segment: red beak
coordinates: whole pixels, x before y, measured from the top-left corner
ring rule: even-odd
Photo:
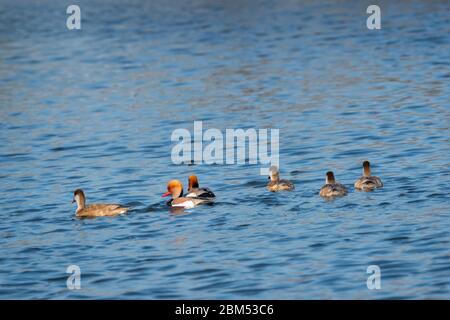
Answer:
[[[165,197],[171,195],[171,192],[167,192],[163,194],[162,197]]]

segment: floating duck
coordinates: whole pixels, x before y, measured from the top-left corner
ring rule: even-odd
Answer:
[[[333,172],[330,171],[326,173],[326,177],[325,184],[320,190],[320,196],[328,198],[328,197],[332,197],[343,196],[347,194],[347,190],[345,186],[342,184],[336,182],[335,179]]]
[[[281,191],[285,190],[290,191],[294,189],[294,185],[291,181],[284,179],[280,179],[279,176],[279,171],[277,167],[278,166],[271,166],[269,169],[269,177],[270,181],[267,186],[267,190],[274,192]]]
[[[118,204],[96,204],[86,205],[86,198],[84,193],[82,189],[78,189],[74,191],[74,197],[72,203],[77,202],[76,217],[87,217],[110,216],[114,216],[120,214],[126,213],[129,209]]]
[[[173,207],[192,208],[199,204],[208,202],[208,200],[200,198],[190,197],[183,197],[183,186],[181,182],[177,180],[170,180],[167,185],[167,192],[162,195],[164,197],[169,196],[173,196],[171,200],[166,203]]]
[[[200,188],[197,176],[193,175],[190,175],[188,179],[188,192],[186,195],[186,197],[202,198],[203,199],[213,200],[215,198],[215,194],[208,188]]]
[[[368,161],[364,161],[363,164],[363,176],[358,179],[354,184],[354,187],[359,190],[366,191],[371,191],[374,189],[379,188],[383,186],[383,184],[380,178],[376,176],[371,176],[370,162]]]

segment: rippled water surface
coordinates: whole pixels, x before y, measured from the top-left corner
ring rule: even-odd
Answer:
[[[57,1],[0,1],[0,298],[108,298],[141,299],[214,298],[295,299],[450,298],[449,176],[450,21],[448,1],[381,1],[382,30],[366,29],[366,9],[370,1],[77,1],[82,11],[82,30],[66,29],[66,3]],[[267,177],[259,175],[260,165],[174,165],[171,160],[171,132],[179,127],[193,131],[193,121],[202,119],[204,128],[279,128],[281,175],[297,184],[294,192],[273,194],[266,191]],[[169,210],[161,196],[169,179],[177,178],[185,182],[194,173],[219,196],[215,204],[177,214]],[[89,202],[117,202],[134,207],[128,215],[84,220],[75,218],[71,195],[76,188],[84,188]],[[371,159],[374,173],[382,177],[385,187],[373,193],[354,192],[353,183],[360,175],[362,160]],[[351,190],[346,197],[326,202],[317,195],[328,169]],[[74,263],[81,268],[81,290],[66,289],[66,268]],[[367,290],[368,265],[381,267],[381,290]]]

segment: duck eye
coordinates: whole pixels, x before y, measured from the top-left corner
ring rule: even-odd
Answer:
[[[270,176],[268,176],[269,181],[270,180]]]

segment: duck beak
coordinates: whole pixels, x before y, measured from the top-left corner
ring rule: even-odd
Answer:
[[[162,197],[165,197],[171,195],[171,192],[167,192],[163,194]]]

